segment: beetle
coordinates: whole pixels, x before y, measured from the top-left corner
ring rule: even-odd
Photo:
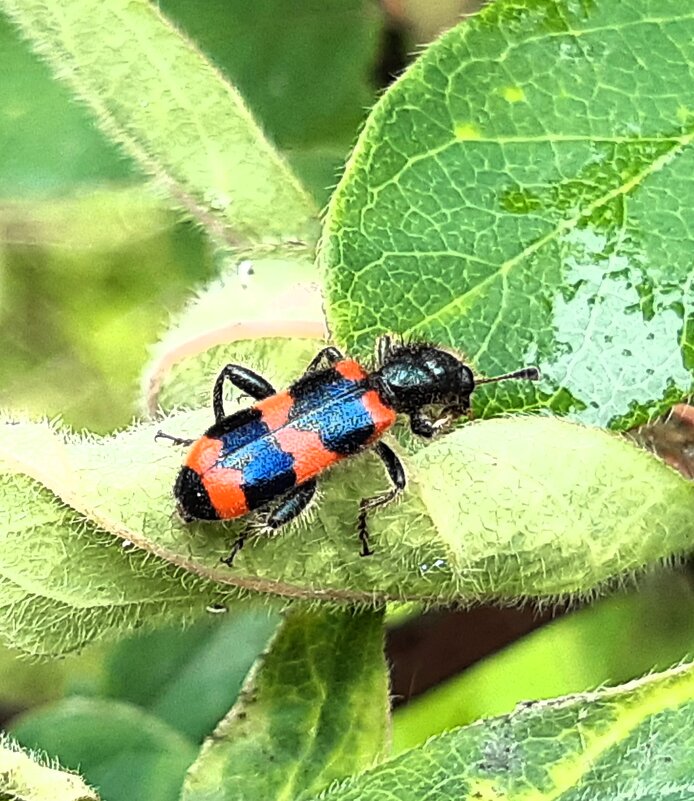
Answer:
[[[370,448],[382,460],[393,487],[389,491],[360,500],[357,524],[362,556],[370,555],[366,513],[393,500],[406,487],[406,474],[400,458],[381,438],[400,413],[408,416],[412,433],[428,439],[453,419],[470,412],[470,397],[477,385],[509,379],[538,380],[541,374],[535,366],[491,378],[475,378],[470,368],[454,354],[429,344],[397,342],[388,334],[377,341],[375,370],[369,371],[331,345],[321,350],[309,364],[304,375],[279,394],[266,379],[240,364],[227,364],[220,372],[213,387],[212,402],[215,422],[198,440],[182,439],[158,432],[157,436],[191,448],[173,486],[179,514],[184,521],[236,519],[256,510],[268,509],[262,527],[271,531],[286,525],[306,508],[316,492],[318,475],[339,461]],[[229,415],[224,411],[223,391],[226,380],[257,401],[254,405]],[[221,560],[230,566],[249,532],[237,538],[229,555]],[[426,413],[427,406],[441,409],[437,418]]]

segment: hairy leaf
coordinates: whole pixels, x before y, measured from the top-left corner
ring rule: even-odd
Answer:
[[[685,801],[694,791],[691,752],[692,747],[691,720],[694,713],[694,670],[689,665],[611,690],[522,705],[512,715],[491,719],[435,738],[426,743],[322,796],[327,801],[391,801],[499,801],[506,798],[515,801],[561,801],[632,799],[668,801]]]
[[[0,194],[3,199],[61,193],[79,184],[83,185],[95,181],[112,182],[125,180],[131,171],[116,149],[108,144],[94,127],[86,110],[72,105],[69,90],[52,80],[46,66],[38,61],[19,38],[16,31],[7,18],[0,14],[0,74],[4,77],[0,84]]]
[[[379,37],[383,15],[380,8],[367,0],[296,0],[289,11],[284,0],[271,0],[250,4],[244,0],[209,0],[203,6],[184,0],[162,0],[161,9],[175,20],[229,76],[274,142],[282,148],[294,149],[352,138],[375,96],[372,72],[378,55]]]
[[[79,770],[100,792],[107,801],[132,801],[137,798],[152,801],[178,801],[183,778],[195,755],[195,745],[178,732],[137,707],[111,700],[71,698],[20,717],[11,727],[12,733],[22,745],[44,751],[65,765]]]
[[[572,0],[499,0],[437,41],[382,98],[367,123],[327,212],[321,257],[328,273],[328,320],[337,339],[362,354],[380,332],[391,330],[460,348],[481,372],[492,375],[528,362],[540,365],[544,379],[539,385],[490,388],[478,394],[476,408],[486,415],[542,405],[585,422],[622,430],[663,411],[690,392],[693,338],[689,318],[693,301],[691,248],[694,193],[689,177],[693,168],[694,10],[680,0],[639,0],[576,2]]]
[[[4,735],[0,735],[0,797],[9,801],[86,801],[99,801],[98,795],[86,785],[79,776],[35,760]]]
[[[158,5],[234,83],[269,138],[282,149],[303,182],[316,193],[319,203],[327,202],[326,188],[334,186],[356,132],[375,96],[372,76],[383,18],[377,6],[368,0],[298,0],[287,15],[283,0],[250,4],[244,0],[208,0],[203,4],[180,0],[166,0]],[[133,176],[133,168],[101,137],[84,110],[70,103],[68,91],[51,79],[44,65],[37,62],[6,20],[0,16],[0,103],[6,124],[0,126],[0,193],[31,195]]]
[[[239,94],[147,0],[2,0],[0,8],[17,24],[33,46],[92,110],[106,134],[121,144],[143,171],[153,176],[160,188],[167,192],[173,203],[199,221],[213,237],[226,244],[254,240],[311,236],[315,211],[311,200],[261,132]]]
[[[151,627],[168,622],[183,623],[205,614],[206,607],[224,603],[227,595],[212,583],[203,581],[146,553],[126,550],[104,530],[65,507],[50,493],[22,475],[5,474],[0,483],[0,635],[7,644],[35,655],[61,654],[79,648],[91,640],[129,632],[140,626]],[[51,468],[60,470],[59,462],[51,462]]]
[[[231,361],[253,363],[262,373],[272,369],[278,387],[288,384],[295,376],[296,365],[307,363],[321,346],[326,334],[320,290],[315,269],[303,247],[241,257],[219,280],[209,285],[186,306],[154,350],[152,363],[143,380],[146,409],[153,415],[159,406],[168,410],[179,407],[196,408],[209,405],[213,380],[225,364]]]
[[[387,487],[384,471],[373,455],[364,455],[337,466],[323,479],[320,498],[309,515],[284,529],[278,537],[251,539],[230,568],[218,562],[248,522],[182,524],[173,513],[172,487],[182,456],[180,449],[153,439],[158,425],[141,425],[107,439],[78,440],[37,424],[6,425],[0,438],[10,467],[32,476],[92,524],[197,575],[236,587],[291,597],[371,604],[385,600],[470,601],[492,598],[546,597],[587,592],[613,577],[691,549],[694,488],[671,468],[612,434],[553,419],[528,417],[485,421],[463,426],[405,460],[411,484],[401,501],[369,516],[375,555],[360,558],[356,527],[359,499]],[[209,411],[182,413],[167,419],[165,427],[172,435],[199,435],[210,422]],[[6,515],[18,515],[16,494],[4,497]],[[27,549],[32,549],[31,538],[22,537]],[[69,539],[68,530],[61,529],[61,539]]]
[[[294,799],[318,792],[334,781],[373,765],[385,751],[388,702],[387,672],[383,654],[382,613],[322,612],[310,614],[295,612],[288,617],[267,654],[254,669],[236,705],[215,731],[188,774],[182,797],[183,801],[236,801],[256,799]]]

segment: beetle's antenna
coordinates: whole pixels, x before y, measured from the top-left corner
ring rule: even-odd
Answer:
[[[475,378],[475,384],[478,385],[488,383],[496,382],[509,379],[526,380],[530,380],[535,381],[541,379],[541,374],[538,368],[533,366],[534,367],[526,367],[513,372],[489,378]]]

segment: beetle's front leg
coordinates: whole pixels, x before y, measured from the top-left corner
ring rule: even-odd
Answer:
[[[418,410],[410,414],[410,424],[412,432],[417,435],[429,439],[442,430],[448,427],[456,420],[461,417],[470,415],[470,407],[462,405],[452,405],[444,408],[438,418],[434,420],[428,417],[420,410]]]
[[[308,373],[316,371],[322,364],[324,361],[329,367],[344,359],[343,355],[335,346],[329,346],[322,349],[312,360],[307,367],[305,372]]]
[[[432,438],[437,431],[436,422],[427,417],[420,409],[410,414],[410,426],[413,433],[424,438]]]

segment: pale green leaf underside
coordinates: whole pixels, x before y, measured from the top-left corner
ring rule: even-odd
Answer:
[[[321,797],[328,801],[524,801],[610,801],[632,799],[640,801],[686,801],[694,795],[694,769],[692,765],[694,706],[694,670],[689,665],[614,689],[519,707],[512,715],[495,718],[447,733],[378,767]]]
[[[99,801],[99,796],[85,784],[79,776],[36,761],[3,736],[0,740],[0,797],[20,801],[95,801]]]
[[[118,541],[88,520],[83,520],[25,476],[5,474],[0,483],[0,634],[8,645],[35,655],[61,654],[74,650],[95,639],[122,636],[140,626],[150,627],[167,623],[180,624],[205,614],[206,606],[223,602],[226,596],[219,588],[146,553],[124,550]]]
[[[236,704],[208,741],[188,774],[181,801],[228,801],[244,799],[274,799],[288,801],[319,792],[333,782],[372,766],[385,752],[388,702],[387,672],[383,652],[382,612],[323,611],[309,614],[294,612],[286,620],[263,659],[255,666]]]
[[[92,109],[105,133],[120,143],[145,173],[150,173],[175,204],[202,223],[210,235],[227,244],[311,235],[316,211],[311,200],[261,132],[236,89],[227,82],[189,41],[173,28],[152,3],[141,0],[1,0],[0,7],[16,23],[35,49],[49,62],[57,76],[67,81],[77,96]]]
[[[359,498],[386,488],[384,471],[373,455],[360,456],[337,466],[322,479],[320,497],[308,515],[273,539],[251,539],[230,569],[218,561],[247,522],[182,524],[174,513],[172,486],[183,456],[180,449],[153,440],[159,424],[142,425],[108,439],[84,441],[54,433],[47,426],[30,423],[4,426],[1,439],[11,468],[30,474],[93,524],[199,576],[242,588],[292,597],[370,603],[388,599],[440,602],[551,596],[589,591],[608,579],[692,548],[694,489],[681,476],[655,458],[614,435],[549,418],[521,417],[467,424],[404,460],[411,481],[402,501],[371,515],[370,525],[375,553],[371,558],[360,558],[356,529]],[[183,436],[200,434],[210,423],[209,411],[180,413],[166,420],[166,431]],[[17,494],[5,498],[3,514],[19,516]],[[42,454],[38,464],[30,460],[34,453]]]
[[[328,319],[336,338],[362,354],[380,332],[392,330],[450,345],[464,351],[479,370],[490,375],[530,362],[540,365],[544,379],[536,387],[518,386],[477,407],[487,415],[541,405],[590,423],[624,429],[664,410],[691,391],[692,341],[689,320],[693,301],[691,248],[694,195],[690,178],[694,163],[694,9],[679,0],[600,0],[582,4],[571,0],[498,0],[473,19],[458,26],[429,48],[375,107],[328,209],[321,252],[328,279]]]

